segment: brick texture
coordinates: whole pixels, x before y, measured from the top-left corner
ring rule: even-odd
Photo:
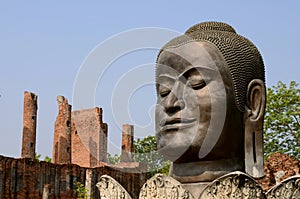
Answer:
[[[60,164],[64,164],[71,163],[71,105],[69,105],[67,100],[66,98],[62,96],[58,96],[57,98],[58,106],[58,114],[55,122],[54,133],[53,151],[52,156],[52,162],[55,163]]]
[[[88,173],[91,187],[88,187],[91,198],[95,199],[99,199],[99,192],[96,185],[102,175],[106,174],[111,176],[119,182],[129,193],[134,198],[138,198],[139,190],[145,182],[145,173],[139,173],[136,168],[129,168],[125,169],[106,166],[99,167],[90,169],[71,164],[55,164],[44,162],[39,162],[30,158],[16,159],[0,156],[0,199],[13,199],[17,198],[28,199],[42,199],[43,194],[43,190],[49,191],[50,199],[61,199],[59,198],[67,199],[76,198],[76,182],[79,182],[85,186],[87,175]]]
[[[277,184],[278,183],[292,176],[300,174],[300,161],[293,157],[288,156],[288,155],[277,152],[272,155],[268,157],[264,165],[265,174],[266,174],[264,178],[257,180],[264,190],[268,190],[275,185],[277,180]]]
[[[88,167],[90,168],[99,166],[103,164],[103,162],[107,162],[107,124],[102,122],[102,109],[97,107],[96,108],[81,110],[72,112],[72,132],[71,136],[72,150],[72,158],[71,162],[74,164],[78,164],[79,166]]]
[[[133,146],[134,130],[134,126],[132,125],[127,124],[123,124],[122,129],[122,146],[121,161],[124,162],[132,162],[133,160],[132,154],[133,152]]]
[[[22,144],[22,148],[21,157],[26,158],[34,158],[35,156],[36,138],[36,134],[37,114],[37,96],[33,93],[25,91],[24,94],[24,104],[23,119],[23,123]]]

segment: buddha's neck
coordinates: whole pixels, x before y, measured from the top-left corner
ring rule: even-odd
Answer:
[[[210,182],[219,177],[228,173],[235,171],[243,171],[243,161],[239,159],[235,158],[231,158],[233,159],[226,159],[210,161],[204,161],[185,163],[174,163],[171,165],[170,172],[170,176],[182,183],[205,182]]]

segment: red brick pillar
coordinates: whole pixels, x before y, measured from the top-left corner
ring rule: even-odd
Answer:
[[[58,115],[55,122],[54,133],[54,140],[52,158],[52,162],[58,164],[67,164],[71,163],[71,105],[69,105],[67,100],[66,98],[62,96],[58,96],[57,99],[59,111],[58,110]]]
[[[33,93],[26,91],[24,93],[24,105],[23,120],[23,124],[22,145],[22,152],[21,157],[24,158],[35,158],[36,135],[37,114],[37,96]]]
[[[107,145],[108,141],[107,143],[108,131],[108,127],[107,123],[102,123],[101,126],[100,143],[100,162],[107,162]]]
[[[123,124],[122,131],[122,148],[121,161],[124,162],[132,162],[133,160],[132,154],[133,150],[133,144],[134,130],[134,126],[132,125],[127,124]]]

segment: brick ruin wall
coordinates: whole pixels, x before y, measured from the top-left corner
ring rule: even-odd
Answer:
[[[137,198],[141,187],[145,183],[146,173],[145,175],[146,167],[144,163],[131,162],[130,156],[133,148],[133,126],[129,125],[124,125],[122,145],[126,158],[122,158],[123,162],[117,165],[107,165],[107,147],[108,125],[102,121],[102,109],[98,107],[84,110],[72,111],[72,107],[64,96],[57,96],[58,108],[58,114],[55,121],[52,159],[52,163],[42,162],[35,160],[36,131],[37,117],[37,95],[26,91],[24,94],[24,108],[23,127],[21,159],[17,159],[0,156],[0,198],[41,198],[48,193],[49,197],[43,198],[76,198],[76,182],[83,184],[89,191],[90,198],[99,199],[99,192],[96,185],[102,175],[109,175],[115,179],[131,194],[133,198]]]
[[[71,150],[71,161],[73,164],[77,164],[84,167],[94,167],[101,166],[103,162],[107,162],[107,124],[102,122],[102,109],[97,107],[96,108],[81,110],[72,112],[72,126],[71,141],[72,145]]]
[[[134,198],[138,198],[139,190],[145,182],[145,173],[135,173],[125,169],[117,169],[109,166],[105,166],[94,168],[86,168],[71,164],[55,164],[44,162],[45,161],[39,162],[30,158],[17,159],[0,156],[0,198],[5,199],[21,198],[24,199],[41,199],[45,188],[50,188],[49,192],[50,194],[50,199],[56,199],[60,198],[67,199],[76,198],[76,182],[79,182],[84,185],[88,177],[88,173],[91,173],[89,181],[91,181],[91,185],[90,190],[92,199],[99,199],[99,192],[96,185],[102,175],[105,174],[109,175],[118,181],[129,193]]]
[[[53,163],[64,164],[71,163],[71,105],[69,105],[67,99],[62,96],[58,96],[57,98],[58,106],[58,114],[56,118],[54,129],[54,137],[53,146],[52,161]]]
[[[67,163],[77,164],[83,167],[95,167],[103,165],[103,163],[107,162],[107,147],[108,125],[102,121],[102,109],[98,107],[88,109],[73,111],[66,98],[62,96],[57,97],[59,111],[55,121],[52,159],[52,163],[61,164],[69,164]]]
[[[295,158],[282,153],[276,152],[268,157],[264,164],[264,166],[265,176],[257,181],[262,187],[265,191],[269,190],[270,188],[284,180],[295,175],[299,175],[300,173],[300,161]]]
[[[26,158],[34,158],[35,156],[36,136],[37,114],[37,96],[33,93],[25,91],[24,94],[24,101],[23,122],[22,143],[22,148],[21,157]]]

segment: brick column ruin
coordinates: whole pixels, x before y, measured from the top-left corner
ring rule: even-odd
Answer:
[[[102,122],[102,109],[98,107],[94,107],[96,108],[74,111],[72,113],[72,137],[71,135],[72,143],[72,164],[76,164],[83,167],[94,167],[101,166],[103,162],[107,162],[107,124]]]
[[[38,107],[37,104],[37,97],[38,96],[33,93],[26,91],[24,93],[24,102],[23,123],[22,144],[22,150],[21,157],[24,158],[35,158],[36,137],[37,112]]]
[[[122,148],[121,161],[124,162],[132,162],[133,160],[132,154],[133,150],[133,146],[134,130],[134,126],[132,125],[127,124],[123,124],[122,129]]]
[[[101,150],[100,157],[100,161],[103,162],[107,162],[107,149],[108,141],[107,143],[108,133],[108,127],[107,123],[102,123],[101,125],[101,129],[102,131],[100,135],[101,136],[100,139],[100,152]]]
[[[52,158],[52,162],[58,164],[67,164],[71,163],[71,105],[69,105],[67,100],[66,98],[62,96],[58,96],[57,99],[59,111],[55,122],[54,133],[54,140]]]

